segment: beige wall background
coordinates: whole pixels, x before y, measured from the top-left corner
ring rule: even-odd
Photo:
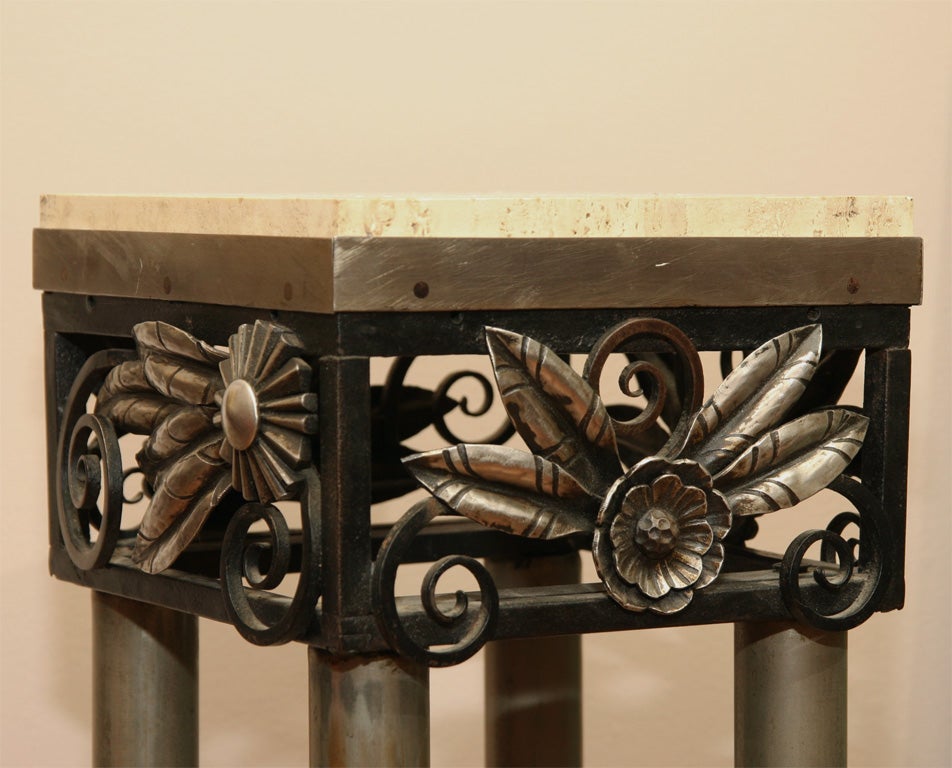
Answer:
[[[2,765],[84,765],[90,753],[90,626],[87,594],[46,577],[44,449],[40,298],[30,284],[30,237],[41,193],[549,193],[909,194],[916,198],[917,231],[926,240],[926,300],[913,314],[914,379],[906,610],[873,618],[850,635],[849,753],[853,765],[946,765],[950,764],[950,370],[950,120],[952,15],[949,2],[408,3],[8,1],[2,3],[2,461],[2,627]],[[732,761],[732,629],[715,627],[595,636],[585,638],[585,754],[588,765],[730,765]],[[306,670],[304,648],[255,649],[225,625],[202,624],[201,761],[208,766],[306,764]],[[433,765],[474,765],[482,762],[481,666],[479,660],[433,674]]]

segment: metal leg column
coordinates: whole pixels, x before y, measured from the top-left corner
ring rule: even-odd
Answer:
[[[197,620],[195,616],[103,593],[93,592],[93,707],[94,711],[93,764],[97,766],[195,766],[198,760]]]
[[[847,673],[847,632],[825,632],[787,622],[751,622],[735,624],[735,765],[740,766],[846,766]]]
[[[309,648],[310,765],[315,766],[427,766],[429,762],[429,708],[428,667],[401,657],[391,655],[336,657],[314,648]]]
[[[581,639],[578,635],[498,641],[487,644],[485,662],[486,724],[485,728],[486,762],[487,766],[579,766],[582,760],[581,695]],[[580,579],[580,560],[577,553],[521,560],[487,560],[487,566],[498,587],[506,588],[575,583]]]

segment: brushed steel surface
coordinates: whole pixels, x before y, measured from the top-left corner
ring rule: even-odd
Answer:
[[[822,631],[787,622],[735,623],[735,765],[743,766],[845,766],[847,754],[847,633]]]
[[[582,764],[581,638],[578,634],[552,637],[496,641],[488,643],[485,649],[485,744],[487,766],[577,766]],[[515,588],[577,583],[581,575],[581,564],[578,552],[517,560],[487,559],[487,567],[499,588]]]
[[[336,657],[310,646],[308,650],[309,672],[309,723],[310,765],[317,766],[429,766],[429,668],[411,660],[391,655]]]
[[[890,304],[905,305],[921,303],[922,241],[911,237],[837,238],[481,238],[343,237],[331,239],[40,229],[34,231],[34,287],[47,291],[172,300],[325,313],[341,312],[438,311],[639,307]]]
[[[95,591],[92,595],[93,621],[93,765],[98,766],[193,766],[198,764],[197,617],[192,615]]]
[[[442,310],[706,306],[827,305],[850,304],[915,304],[921,301],[921,241],[915,238],[554,238],[550,239],[394,238],[337,238],[334,255],[335,309],[339,311],[431,311]]]
[[[48,291],[215,304],[303,311],[327,311],[332,304],[331,241],[306,238],[168,233],[35,229],[33,244],[34,287]]]

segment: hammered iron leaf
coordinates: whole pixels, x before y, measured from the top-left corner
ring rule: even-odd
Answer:
[[[527,337],[496,328],[486,328],[486,339],[500,395],[514,426],[533,453],[557,464],[568,472],[590,493],[604,492],[614,480],[620,467],[614,433],[609,416],[599,397],[584,379],[547,347]]]
[[[714,475],[727,466],[765,431],[777,424],[805,390],[817,366],[822,340],[821,326],[815,325],[794,329],[763,344],[730,373],[696,416],[681,456],[695,459]]]
[[[868,417],[843,409],[828,409],[809,414],[768,433],[746,451],[729,467],[714,478],[715,483],[728,500],[734,514],[742,516],[766,513],[793,506],[823,489],[846,469],[861,447],[868,424]]]
[[[597,507],[573,477],[550,461],[509,447],[461,444],[454,447],[417,455],[406,460],[405,466],[427,490],[457,512],[486,526],[529,538],[551,539],[576,533],[593,533]]]
[[[133,328],[140,360],[123,363],[111,371],[97,397],[96,413],[110,417],[120,431],[149,435],[136,461],[154,492],[138,532],[132,558],[144,571],[154,573],[169,567],[198,533],[207,518],[231,488],[237,488],[249,499],[268,501],[283,497],[300,478],[296,470],[310,460],[310,436],[316,432],[316,396],[309,392],[311,368],[295,355],[301,347],[288,329],[261,321],[241,327],[232,338],[229,351],[216,348],[175,327],[159,321],[149,321]],[[227,384],[242,377],[243,386],[254,392],[250,443],[235,450],[222,427],[221,406]]]
[[[548,348],[527,337],[495,328],[486,328],[486,339],[499,390],[511,421],[534,455],[498,446],[462,445],[409,457],[403,461],[416,480],[451,509],[482,524],[525,537],[548,538],[575,533],[591,534],[596,568],[610,596],[627,610],[671,614],[689,605],[694,592],[716,580],[724,558],[723,541],[735,520],[795,505],[827,486],[849,466],[861,447],[868,421],[866,417],[847,409],[828,407],[777,427],[807,388],[820,360],[822,333],[819,325],[796,328],[765,343],[742,362],[686,424],[691,425],[682,443],[663,457],[640,458],[634,446],[623,446],[637,463],[625,473],[620,463],[613,418],[590,385]]]

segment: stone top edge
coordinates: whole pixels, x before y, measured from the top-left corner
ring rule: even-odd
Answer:
[[[913,202],[909,196],[870,196],[606,195],[498,196],[494,195],[344,196],[250,196],[49,194],[40,198],[40,228],[260,235],[325,238],[339,236],[500,237],[779,236],[907,236],[913,234]]]

